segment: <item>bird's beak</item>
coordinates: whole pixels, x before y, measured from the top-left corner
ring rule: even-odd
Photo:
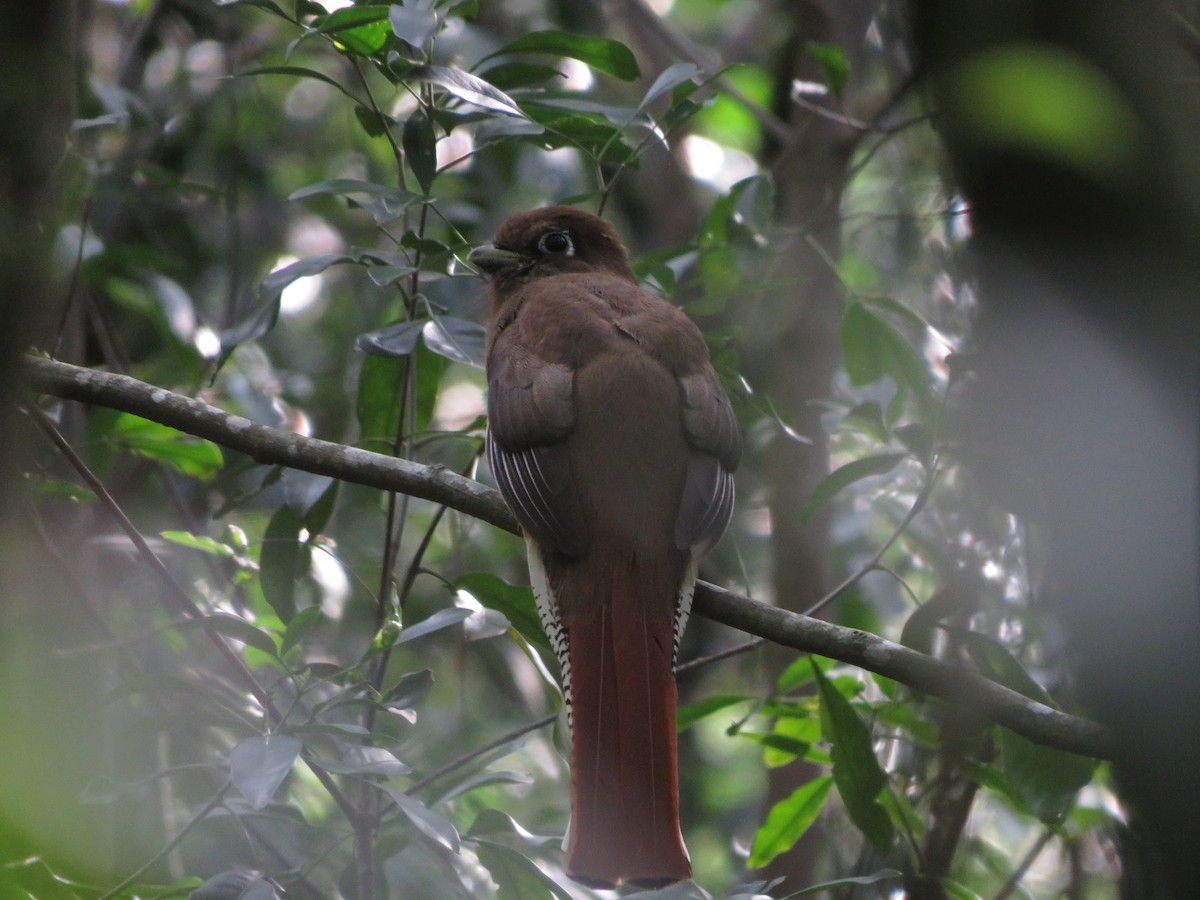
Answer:
[[[467,260],[486,274],[494,274],[503,270],[518,268],[522,262],[521,254],[512,251],[498,248],[493,245],[487,244],[472,250]]]

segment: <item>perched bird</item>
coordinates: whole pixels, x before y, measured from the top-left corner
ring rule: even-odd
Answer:
[[[679,827],[674,664],[694,588],[698,558],[719,539],[730,517],[734,494],[732,476],[742,449],[737,423],[697,327],[677,308],[639,285],[618,235],[603,219],[569,207],[553,207],[516,214],[501,226],[492,245],[476,249],[469,257],[487,278],[490,299],[486,340],[490,466],[504,496],[524,528],[532,583],[541,618],[561,662],[571,734],[571,819],[564,852],[567,873],[584,884],[661,886],[690,877],[690,864]]]

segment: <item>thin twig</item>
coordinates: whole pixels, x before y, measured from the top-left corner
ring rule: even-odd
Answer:
[[[554,723],[558,717],[558,713],[554,713],[518,727],[485,745],[462,755],[429,773],[416,781],[405,790],[406,794],[412,795],[448,774],[468,764],[474,760],[522,736]]]
[[[118,895],[126,888],[133,884],[181,844],[188,834],[197,826],[215,809],[222,804],[232,784],[226,782],[212,799],[202,808],[193,817],[159,852],[117,885],[96,899],[99,900],[110,900]]]
[[[1020,882],[1024,877],[1040,853],[1054,836],[1051,830],[1045,829],[1011,874],[993,900],[1005,900],[1014,893]]]

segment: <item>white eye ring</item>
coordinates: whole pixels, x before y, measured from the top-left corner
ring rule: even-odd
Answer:
[[[538,242],[538,250],[543,253],[551,255],[570,257],[574,255],[575,249],[570,234],[565,231],[552,231],[542,235]]]

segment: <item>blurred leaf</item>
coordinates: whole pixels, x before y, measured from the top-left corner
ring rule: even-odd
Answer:
[[[280,895],[273,883],[257,870],[243,869],[234,869],[219,874],[208,879],[188,894],[188,900],[279,900]],[[137,896],[142,897],[150,896],[139,891]]]
[[[976,667],[989,678],[1025,696],[1056,709],[1057,705],[1048,692],[1029,675],[1025,668],[1003,644],[987,635],[966,629],[947,627],[947,631],[953,634],[965,647]]]
[[[552,895],[560,900],[571,900],[572,894],[559,885],[526,856],[513,848],[477,837],[472,842],[480,862],[487,869],[496,885],[496,900],[525,900]]]
[[[633,53],[624,44],[612,39],[584,36],[561,31],[548,30],[529,33],[512,41],[488,57],[519,53],[544,54],[575,59],[583,62],[593,68],[626,81],[631,81],[640,77],[640,71]]]
[[[672,90],[681,84],[694,78],[702,73],[700,67],[690,62],[680,62],[670,66],[659,75],[645,94],[637,107],[638,111],[645,109],[659,97],[665,93]]]
[[[368,746],[353,746],[346,749],[340,760],[322,759],[314,760],[315,764],[325,770],[334,774],[375,775],[392,776],[408,774],[413,770],[384,748]]]
[[[541,83],[551,79],[563,77],[563,73],[555,67],[524,62],[506,62],[481,71],[480,75],[491,84],[501,90],[506,91]]]
[[[164,531],[159,534],[163,539],[182,546],[201,551],[210,555],[231,558],[237,555],[234,548],[210,537],[202,535],[197,535],[184,531]]]
[[[45,479],[39,478],[33,482],[40,497],[51,499],[68,500],[80,502],[91,502],[97,500],[97,495],[89,487],[58,479]]]
[[[220,362],[224,361],[238,345],[262,337],[271,331],[277,322],[283,289],[298,279],[318,274],[334,264],[357,262],[357,257],[334,253],[309,257],[276,270],[264,278],[260,286],[256,302],[243,319],[223,331],[220,336],[221,348]]]
[[[383,357],[406,357],[412,353],[425,326],[429,323],[427,319],[400,322],[359,336],[355,343],[355,349],[373,355]]]
[[[530,832],[513,819],[510,815],[499,810],[488,808],[480,811],[471,826],[468,833],[470,837],[492,836],[515,837],[532,846],[540,846],[551,843],[561,843],[562,834],[537,834]]]
[[[479,323],[448,316],[436,316],[430,321],[426,322],[422,330],[422,336],[429,349],[446,359],[480,368],[484,367],[484,347],[485,333],[483,327]]]
[[[323,618],[322,611],[320,605],[313,605],[297,613],[287,624],[281,646],[281,652],[285,653],[302,642]]]
[[[303,743],[297,738],[287,735],[255,735],[240,742],[230,754],[230,780],[239,790],[253,810],[261,810],[266,806],[291,770],[303,747]]]
[[[301,557],[299,536],[303,523],[302,515],[289,505],[284,503],[273,514],[265,530],[260,557],[260,578],[264,596],[281,621],[286,625],[296,613],[295,602],[295,583],[299,574],[298,569]]]
[[[278,646],[270,634],[245,620],[227,613],[215,613],[210,615],[188,620],[176,627],[183,629],[203,627],[256,649],[273,657],[278,657]]]
[[[1047,825],[1060,823],[1071,809],[1080,790],[1090,782],[1096,767],[1096,760],[1037,744],[1000,726],[997,730],[997,744],[999,751],[999,766],[1003,774],[1009,793],[1023,808]]]
[[[460,851],[460,839],[457,831],[451,823],[399,789],[383,783],[380,788],[391,797],[401,811],[417,829],[431,839],[455,853]]]
[[[434,613],[420,622],[403,627],[393,646],[397,646],[417,639],[458,624],[470,616],[471,610],[455,607],[448,607]]]
[[[817,666],[813,667],[821,702],[821,719],[823,732],[832,745],[833,777],[851,820],[864,834],[878,853],[886,854],[894,838],[894,828],[886,812],[875,799],[887,786],[887,779],[875,755],[869,729],[850,703],[830,682]]]
[[[526,774],[510,771],[485,771],[456,782],[453,786],[438,797],[437,804],[441,805],[470,792],[494,784],[512,784],[527,785],[533,783],[533,779]]]
[[[1138,161],[1139,154],[1145,147],[1144,127],[1108,75],[1076,53],[1046,45],[1008,41],[987,52],[974,53],[950,75],[947,114],[955,116],[956,125],[992,151],[1017,150],[1059,162],[1079,172],[1105,181],[1125,176]]]
[[[873,383],[886,375],[890,377],[913,398],[923,421],[930,424],[936,419],[937,405],[932,393],[929,369],[923,359],[914,348],[888,321],[859,302],[851,302],[842,318],[841,343],[846,371],[852,385],[858,387]]]
[[[823,478],[801,511],[800,516],[802,521],[806,521],[839,492],[852,484],[869,477],[886,474],[896,468],[899,463],[911,455],[906,452],[894,451],[860,458],[843,465]]]
[[[813,58],[821,69],[825,83],[836,98],[841,99],[850,73],[850,65],[840,45],[829,43],[821,43],[809,41],[805,43],[805,49]]]
[[[357,104],[358,100],[337,81],[321,72],[309,68],[296,66],[274,66],[259,68],[240,73],[236,77],[247,77],[259,75],[284,75],[314,79],[332,86]]]
[[[1080,789],[1090,781],[1096,766],[1096,760],[1040,745],[1001,727],[997,729],[997,744],[1000,752],[999,767],[1005,782],[1005,792],[1025,810],[1047,824],[1057,824],[1069,812]],[[977,667],[992,680],[1052,708],[1058,708],[1052,697],[1028,673],[1018,660],[999,642],[983,634],[962,629],[949,629],[961,640]]]
[[[304,199],[312,196],[328,194],[342,195],[361,194],[374,195],[385,199],[394,204],[398,212],[408,205],[422,200],[421,195],[384,184],[354,179],[330,179],[314,183],[293,191],[286,199],[293,201]]]
[[[386,706],[399,708],[410,708],[418,704],[429,692],[433,688],[434,680],[432,672],[427,669],[424,669],[404,674],[382,697],[382,701]]]
[[[436,136],[430,119],[422,111],[415,111],[405,121],[402,137],[403,147],[408,164],[424,193],[429,195],[437,171]]]
[[[216,475],[224,465],[223,453],[217,445],[209,441],[193,437],[170,427],[127,413],[118,413],[102,438],[108,442],[129,452],[167,465],[183,474],[206,480]]]
[[[945,891],[947,896],[953,900],[983,900],[983,897],[961,884],[948,878],[942,878],[940,882],[941,886]]]
[[[407,361],[396,357],[393,353],[372,353],[368,350],[369,355],[364,358],[359,375],[356,408],[361,443],[380,452],[389,452],[397,435],[401,405],[400,397]],[[418,328],[414,333],[414,342],[419,332]],[[367,336],[358,338],[362,343]],[[400,323],[407,326],[415,323]]]
[[[896,869],[885,868],[871,874],[862,876],[841,878],[809,886],[789,894],[785,898],[797,897],[822,891],[831,891],[836,888],[873,885],[885,881],[902,878],[902,873]]]
[[[417,67],[406,73],[405,80],[417,82],[426,82],[436,84],[460,99],[485,109],[511,116],[521,117],[525,115],[515,101],[502,91],[485,81],[460,69],[438,66],[426,65]]]
[[[389,19],[393,33],[401,40],[408,44],[415,50],[422,51],[438,29],[438,17],[434,10],[411,5],[391,4],[389,11]]]
[[[532,592],[528,587],[520,587],[509,584],[493,574],[486,572],[478,572],[465,575],[455,581],[455,588],[465,591],[485,605],[504,614],[509,621],[529,642],[551,654],[553,649],[543,630]]]
[[[770,810],[755,835],[747,864],[751,868],[762,868],[782,853],[792,848],[814,822],[822,809],[834,780],[830,776],[820,776],[803,785],[786,798],[776,803]]]
[[[330,481],[328,485],[304,513],[303,520],[303,526],[309,534],[309,540],[323,532],[331,517],[337,502],[341,482],[335,479]]]
[[[681,706],[677,709],[676,718],[676,726],[678,731],[682,731],[704,718],[730,707],[746,703],[752,699],[742,695],[721,695],[708,698]]]

